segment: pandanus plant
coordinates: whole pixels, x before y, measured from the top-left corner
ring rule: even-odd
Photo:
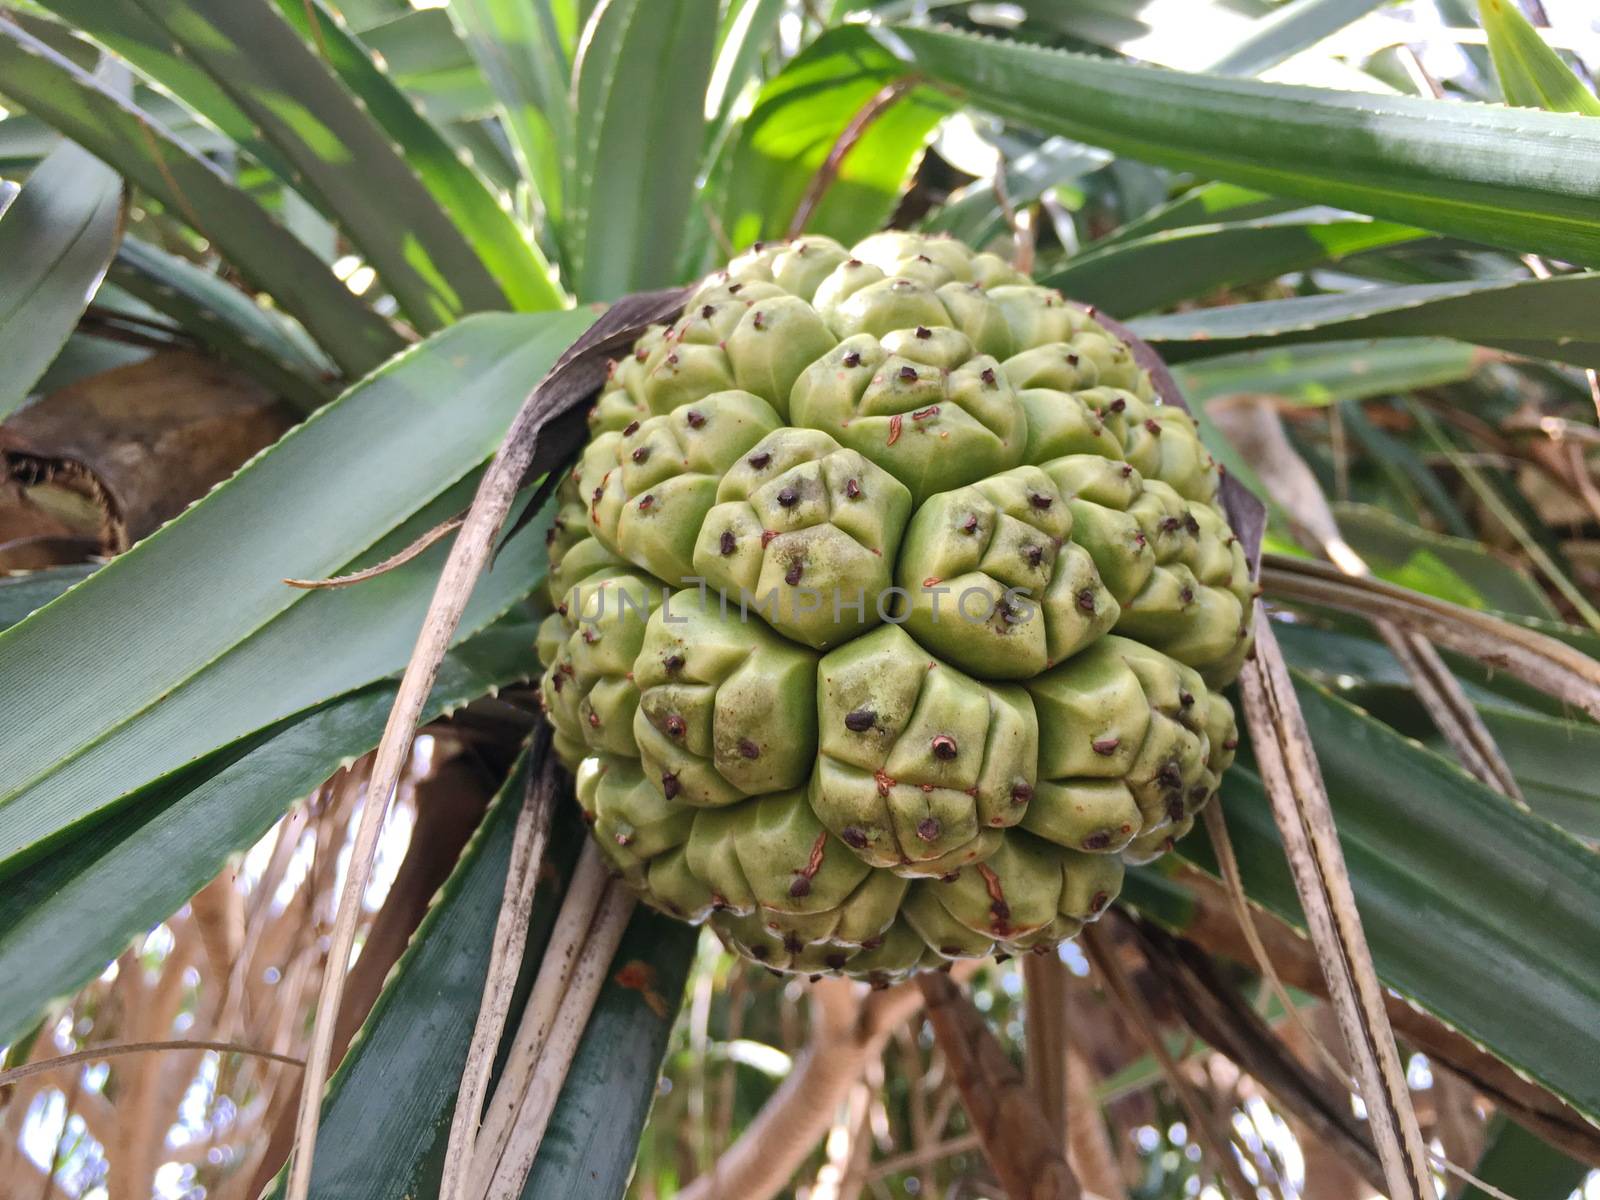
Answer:
[[[1067,1114],[1070,958],[1178,1104],[1222,1187],[1247,1196],[1267,1169],[1231,1145],[1226,1113],[1175,1061],[1162,1027],[1177,1020],[1250,1079],[1356,1182],[1419,1200],[1449,1173],[1563,1197],[1600,1158],[1600,908],[1596,523],[1600,101],[1508,0],[1483,0],[1488,47],[1440,84],[1370,2],[1195,7],[1238,30],[1225,53],[1152,67],[1128,27],[1072,6],[689,0],[342,0],[14,0],[0,9],[0,170],[23,181],[0,195],[0,450],[7,468],[0,585],[0,1081],[31,1093],[85,1058],[110,1063],[62,1093],[62,1139],[83,1087],[128,1106],[194,1080],[199,1047],[238,1105],[186,1179],[225,1197],[621,1195],[633,1170],[647,1194],[774,1196],[806,1162],[890,1034],[924,1006],[983,1164],[1011,1195],[1124,1194],[1115,1158]],[[670,1056],[685,978],[745,978],[740,960],[696,951],[698,922],[744,959],[812,982],[810,1049],[726,1153],[673,1160],[674,1094],[647,1128],[660,1065],[704,1091],[709,994]],[[1501,1114],[1476,1162],[1415,1107],[1396,1035]],[[146,962],[125,947],[188,921],[199,940],[169,961],[174,1006],[140,1044],[103,1046]],[[165,1151],[101,1139],[43,1164],[69,1194],[148,1188]],[[418,829],[383,910],[364,908],[392,807]],[[994,1007],[1026,982],[1027,1078],[1006,1057]],[[24,1143],[40,1117],[0,1095],[0,1127]],[[1342,1043],[1330,1054],[1302,1011],[1325,997]],[[1237,996],[1246,975],[1273,994],[1277,1030]],[[291,868],[303,828],[324,867]],[[265,881],[306,899],[275,911]]]

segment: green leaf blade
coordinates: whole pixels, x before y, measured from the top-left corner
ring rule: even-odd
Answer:
[[[8,22],[0,21],[0,93],[11,98],[106,162],[207,236],[235,266],[305,326],[346,373],[355,377],[373,368],[404,345],[392,327],[351,293],[311,251],[268,215],[260,204],[145,113],[133,107],[54,51]]]
[[[391,138],[267,0],[103,0],[98,11],[136,4],[156,22],[176,52],[208,73],[288,167],[286,180],[327,214],[370,264],[417,328],[431,332],[466,312],[505,309],[507,300],[471,247],[392,144]]]
[[[656,1093],[656,1081],[680,1004],[700,930],[640,906],[626,930],[585,1031],[521,1196],[526,1200],[555,1195],[576,1200],[615,1200],[626,1193],[644,1125]]]
[[[1380,7],[1387,0],[1293,0],[1257,21],[1255,31],[1208,67],[1209,72],[1227,75],[1257,75],[1281,63]]]
[[[455,0],[449,7],[450,18],[496,97],[521,174],[552,221],[560,228],[568,205],[564,192],[562,171],[573,134],[569,95],[570,71],[555,5],[549,0]]]
[[[1600,336],[1591,315],[1600,301],[1600,273],[1590,272],[1539,279],[1496,279],[1386,287],[1234,305],[1134,320],[1129,325],[1172,363],[1294,343],[1367,338],[1447,337],[1584,366],[1600,366]]]
[[[941,30],[896,26],[892,33],[909,47],[912,66],[964,91],[972,102],[1022,124],[1086,141],[1135,158],[1269,192],[1348,209],[1521,252],[1532,252],[1587,266],[1600,266],[1600,219],[1592,199],[1600,190],[1600,126],[1576,116],[1402,97],[1360,94],[1168,71]]]
[[[225,751],[192,770],[141,791],[137,804],[69,842],[7,882],[0,896],[0,1044],[11,1040],[55,998],[72,992],[97,975],[131,940],[171,914],[227,865],[229,858],[257,841],[297,798],[308,794],[344,763],[376,746],[397,690],[387,683],[370,687]],[[512,616],[449,651],[424,712],[424,722],[490,691],[537,673],[533,621]]]
[[[1120,316],[1132,316],[1201,296],[1217,288],[1256,283],[1368,251],[1406,243],[1425,236],[1424,231],[1390,222],[1376,221],[1324,209],[1314,209],[1248,221],[1186,228],[1155,234],[1077,255],[1043,281],[1079,301],[1094,304]]]
[[[723,223],[733,247],[741,249],[755,241],[784,236],[803,197],[832,150],[865,106],[904,76],[903,66],[861,27],[843,27],[824,34],[765,85],[741,131],[728,168],[729,186],[723,205]],[[899,99],[864,129],[805,228],[849,244],[876,230],[887,220],[932,130],[948,108],[937,93],[918,88]]]
[[[1588,1164],[1573,1160],[1538,1137],[1501,1116],[1492,1121],[1490,1140],[1472,1171],[1475,1178],[1504,1194],[1515,1194],[1519,1200],[1565,1200],[1581,1188],[1590,1172]],[[1459,1200],[1489,1200],[1494,1193],[1469,1183],[1460,1194]]]
[[[1,713],[0,876],[18,866],[49,840],[219,744],[402,667],[425,609],[444,545],[355,588],[308,593],[285,586],[285,578],[324,578],[357,561],[376,562],[466,506],[476,470],[493,452],[527,392],[592,318],[585,311],[556,314],[475,316],[445,331],[322,409],[193,507],[51,605],[0,635],[0,693],[10,698]],[[543,555],[535,528],[515,541],[475,594],[462,633],[492,621],[535,585]]]
[[[123,188],[117,175],[77,145],[57,145],[33,172],[17,197],[0,212],[0,362],[6,365],[0,377],[0,419],[20,406],[71,334],[105,272],[121,235]]]
[[[304,331],[214,274],[139,239],[124,238],[108,275],[117,285],[173,319],[209,349],[236,365],[308,411],[330,399],[332,367]]]
[[[1600,99],[1590,92],[1511,0],[1480,0],[1479,9],[1488,40],[1489,50],[1507,102],[1513,105],[1555,112],[1600,115]]]
[[[396,141],[399,151],[436,202],[465,237],[510,304],[516,311],[539,311],[567,306],[567,296],[554,281],[551,265],[477,173],[461,159],[438,129],[413,104],[406,94],[322,0],[276,0],[281,15],[319,51],[385,132]]]
[[[584,300],[611,300],[631,292],[677,283],[679,254],[693,199],[704,136],[703,112],[718,24],[716,0],[610,0],[597,10],[586,30],[575,68],[575,136],[566,176],[571,203],[566,216],[567,242],[572,247],[574,290]]]
[[[483,990],[528,764],[524,755],[500,791],[448,880],[419,926],[327,1088],[317,1142],[310,1194],[350,1200],[379,1200],[436,1194],[425,1178],[431,1164],[435,1176]],[[549,894],[542,892],[535,904],[535,950],[553,912]],[[285,1181],[282,1171],[265,1197],[281,1198]]]

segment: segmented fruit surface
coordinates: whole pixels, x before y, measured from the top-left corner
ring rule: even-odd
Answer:
[[[1083,308],[951,239],[885,232],[848,249],[820,236],[757,247],[697,288],[674,325],[649,329],[614,367],[590,415],[591,440],[559,489],[550,545],[552,615],[540,630],[543,699],[559,756],[576,771],[578,797],[606,859],[654,906],[688,920],[709,920],[727,944],[778,971],[846,973],[880,983],[957,958],[1052,948],[1097,917],[1120,889],[1124,864],[1157,858],[1215,794],[1237,744],[1232,709],[1220,693],[1247,656],[1254,581],[1216,499],[1220,473],[1187,413],[1161,402],[1131,350]]]

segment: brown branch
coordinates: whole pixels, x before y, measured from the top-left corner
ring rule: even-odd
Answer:
[[[1335,1078],[1347,1083],[1352,1091],[1359,1090],[1344,1066],[1306,1024],[1289,994],[1261,937],[1252,913],[1222,804],[1218,799],[1203,810],[1206,832],[1217,858],[1229,904],[1250,949],[1255,969],[1267,982],[1288,1020],[1305,1043],[1321,1057],[1326,1068]]]
[[[84,1062],[94,1062],[121,1055],[168,1051],[213,1051],[248,1055],[303,1068],[303,1060],[292,1056],[230,1042],[191,1040],[165,1040],[120,1044],[95,1047],[23,1065],[0,1073],[0,1089],[32,1076]]]
[[[947,1140],[878,1161],[871,1166],[870,1179],[881,1179],[976,1149],[981,1149],[981,1138],[975,1133],[966,1133]]]
[[[1025,1007],[1025,1073],[1027,1082],[1052,1129],[1064,1134],[1067,1126],[1067,970],[1059,955],[1030,955],[1022,960]]]
[[[1125,1200],[1127,1192],[1096,1089],[1099,1082],[1088,1055],[1075,1038],[1068,1037],[1066,1074],[1067,1112],[1067,1151],[1069,1164],[1078,1175],[1086,1194],[1092,1194],[1103,1200]]]
[[[527,1090],[520,1096],[503,1152],[496,1162],[485,1162],[480,1148],[473,1164],[470,1200],[478,1200],[477,1183],[480,1161],[489,1182],[481,1196],[496,1198],[521,1196],[580,1042],[636,904],[635,894],[621,880],[613,880],[604,894],[544,1044]]]
[[[1012,1200],[1080,1200],[1083,1194],[1065,1158],[1062,1129],[1054,1128],[1017,1069],[962,989],[943,973],[926,972],[915,977],[927,1005],[929,1021],[991,1168]]]
[[[922,82],[916,76],[906,76],[886,84],[868,100],[842,131],[815,175],[796,209],[787,229],[786,237],[792,239],[801,235],[828,190],[836,179],[846,157],[876,120],[906,93]]]
[[[905,983],[861,998],[859,986],[841,978],[819,979],[810,989],[812,1026],[807,1045],[776,1092],[707,1174],[701,1176],[680,1191],[677,1200],[770,1200],[782,1190],[826,1133],[836,1106],[882,1050],[890,1035],[922,1009],[923,998],[915,984]],[[964,976],[976,970],[980,963],[961,963],[956,970]]]
[[[490,787],[468,760],[455,755],[438,765],[431,775],[417,783],[415,793],[416,820],[407,849],[384,901],[368,927],[361,954],[350,973],[332,1044],[331,1062],[338,1063],[381,991],[389,973],[426,913],[433,896],[449,877],[488,804]],[[253,1197],[261,1194],[285,1162],[293,1141],[295,1107],[285,1102],[263,1122],[270,1134],[252,1171],[254,1182],[248,1193]],[[292,980],[287,969],[278,987],[293,993],[314,964],[302,960]],[[298,1001],[290,1001],[279,1010],[279,1026],[302,1019]],[[314,932],[316,921],[309,915],[293,923]],[[337,860],[337,854],[331,851],[318,861]],[[294,850],[291,842],[283,856],[285,863]],[[354,770],[348,778],[359,780],[360,772]],[[299,1096],[296,1086],[288,1098]]]
[[[1384,1186],[1383,1172],[1375,1150],[1364,1128],[1351,1114],[1348,1091],[1338,1076],[1336,1094],[1330,1096],[1315,1075],[1295,1060],[1261,1017],[1218,977],[1209,959],[1193,945],[1182,943],[1145,921],[1131,923],[1152,974],[1170,994],[1171,1005],[1201,1040],[1226,1057],[1273,1094],[1282,1108],[1313,1133],[1315,1140],[1335,1150],[1344,1164],[1378,1191]]]
[[[1142,995],[1133,985],[1117,956],[1117,948],[1102,930],[1091,926],[1080,933],[1080,942],[1110,995],[1144,1041],[1146,1050],[1154,1056],[1194,1129],[1195,1134],[1211,1163],[1221,1174],[1232,1195],[1242,1197],[1254,1196],[1254,1191],[1244,1178],[1229,1137],[1229,1126],[1200,1094],[1167,1049],[1156,1021]]]
[[[493,1095],[481,1121],[471,1166],[469,1200],[486,1195],[492,1176],[508,1144],[524,1096],[529,1089],[555,1021],[586,946],[592,941],[590,932],[610,886],[610,875],[596,847],[590,842],[584,846],[565,891],[531,991],[526,1002]]]
[[[1600,1168],[1600,1131],[1552,1093],[1527,1080],[1467,1038],[1400,998],[1386,995],[1385,1004],[1393,1028],[1407,1043],[1466,1078],[1508,1116],[1571,1156]],[[1192,913],[1180,932],[1205,950],[1253,969],[1255,960],[1221,884],[1191,866],[1178,877],[1193,899]],[[1255,927],[1280,977],[1290,986],[1326,1000],[1329,989],[1308,940],[1296,930],[1263,910],[1254,909]]]
[[[1009,195],[1005,182],[1005,165],[1003,157],[997,166],[992,186],[996,199],[1013,239],[1012,265],[1021,273],[1032,275],[1036,249],[1036,237],[1031,223],[1024,224]]]
[[[1330,560],[1343,574],[1360,579],[1371,575],[1369,567],[1343,537],[1319,481],[1288,438],[1270,397],[1243,394],[1208,405],[1208,411],[1227,437],[1256,470],[1264,486],[1285,510],[1299,542]],[[1379,617],[1373,624],[1410,679],[1414,692],[1462,764],[1477,778],[1519,803],[1523,802],[1518,784],[1481,716],[1431,643],[1415,633]]]

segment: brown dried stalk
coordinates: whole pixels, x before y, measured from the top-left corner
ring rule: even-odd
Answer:
[[[1268,794],[1312,938],[1328,981],[1330,995],[1361,1083],[1391,1200],[1419,1200],[1434,1195],[1425,1150],[1383,1002],[1383,997],[1362,927],[1320,772],[1288,670],[1260,604],[1256,604],[1256,652],[1241,676],[1240,688],[1260,774]]]
[[[328,960],[319,992],[286,1195],[289,1200],[307,1200],[324,1084],[327,1078],[336,1016],[341,1000],[363,894],[370,878],[383,819],[406,759],[425,702],[472,591],[491,554],[495,538],[506,519],[523,473],[531,463],[534,441],[525,404],[504,445],[484,475],[476,497],[445,566],[416,646],[406,668],[376,756],[330,938]]]
[[[586,842],[567,888],[507,1060],[481,1126],[471,1164],[469,1197],[485,1196],[492,1174],[508,1143],[521,1103],[536,1069],[588,935],[611,880],[597,848]]]
[[[500,447],[485,472],[444,567],[379,744],[332,931],[307,1060],[285,1200],[307,1200],[336,1017],[352,949],[361,897],[370,877],[384,814],[398,781],[423,706],[476,582],[488,565],[517,493],[539,471],[560,462],[568,447],[552,447],[545,430],[560,428],[569,441],[581,436],[581,423],[571,419],[604,376],[604,354],[633,337],[645,324],[682,309],[682,289],[633,297],[618,303],[569,349],[523,403]]]
[[[1600,1131],[1553,1094],[1528,1081],[1462,1035],[1396,996],[1384,997],[1392,1026],[1409,1044],[1472,1082],[1495,1106],[1567,1154],[1600,1168]],[[1185,867],[1178,878],[1193,899],[1193,910],[1181,934],[1207,952],[1253,968],[1255,960],[1222,885],[1193,867]],[[1329,988],[1310,943],[1301,933],[1271,914],[1253,908],[1254,925],[1280,977],[1291,987],[1326,1000]],[[1340,1065],[1338,1077],[1348,1074]]]
[[[635,894],[620,878],[610,881],[589,931],[526,1091],[521,1096],[503,1151],[495,1164],[481,1160],[473,1165],[475,1179],[481,1167],[487,1167],[490,1181],[486,1193],[489,1200],[519,1200],[591,1013],[636,904]]]
[[[517,981],[538,878],[548,838],[559,780],[554,760],[546,758],[550,736],[543,732],[533,738],[529,751],[530,759],[543,765],[529,768],[522,809],[518,815],[500,910],[498,914],[484,990],[453,1113],[438,1200],[458,1200],[464,1194],[491,1072]]]
[[[397,568],[414,559],[438,542],[461,527],[465,516],[457,515],[433,527],[403,549],[374,565],[345,575],[316,580],[285,578],[282,582],[291,587],[308,590],[342,588],[370,580]]]
[[[927,1005],[929,1019],[991,1168],[1012,1200],[1080,1200],[1083,1194],[1065,1158],[1062,1130],[1053,1126],[982,1017],[961,988],[943,973],[925,972],[915,977]]]
[[[1091,1194],[1103,1200],[1126,1200],[1126,1189],[1096,1090],[1099,1082],[1088,1056],[1069,1030],[1066,1070],[1067,1119],[1067,1155],[1069,1164],[1077,1174],[1087,1196]]]
[[[1208,837],[1216,854],[1228,900],[1253,957],[1253,965],[1266,981],[1290,1022],[1305,1042],[1316,1051],[1335,1078],[1347,1081],[1350,1077],[1344,1067],[1305,1023],[1287,990],[1260,936],[1243,883],[1241,873],[1220,799],[1206,807],[1203,814]]]
[[[1600,720],[1600,663],[1554,638],[1501,619],[1372,578],[1353,579],[1321,563],[1267,554],[1260,575],[1268,594],[1275,598],[1310,603],[1370,617],[1386,619],[1414,631],[1442,648],[1474,658],[1494,670],[1500,670]]]
[[[1011,232],[1013,241],[1012,265],[1022,274],[1032,275],[1036,250],[1036,237],[1031,219],[1025,222],[1018,213],[1009,195],[1005,182],[1005,164],[1003,158],[997,165],[993,183],[993,190],[1004,219]]]
[[[293,1056],[237,1043],[201,1040],[166,1040],[98,1046],[22,1065],[0,1073],[0,1088],[5,1088],[23,1079],[80,1063],[101,1061],[121,1055],[167,1051],[212,1051],[248,1055],[300,1067],[304,1065],[303,1060]]]
[[[1284,1111],[1304,1125],[1319,1143],[1334,1149],[1344,1163],[1375,1189],[1383,1189],[1384,1177],[1375,1149],[1361,1124],[1351,1114],[1347,1092],[1341,1084],[1335,1096],[1330,1096],[1317,1077],[1295,1060],[1261,1017],[1218,977],[1209,959],[1191,944],[1183,944],[1147,922],[1129,922],[1152,973],[1171,994],[1172,1007],[1202,1040],[1271,1092]]]

